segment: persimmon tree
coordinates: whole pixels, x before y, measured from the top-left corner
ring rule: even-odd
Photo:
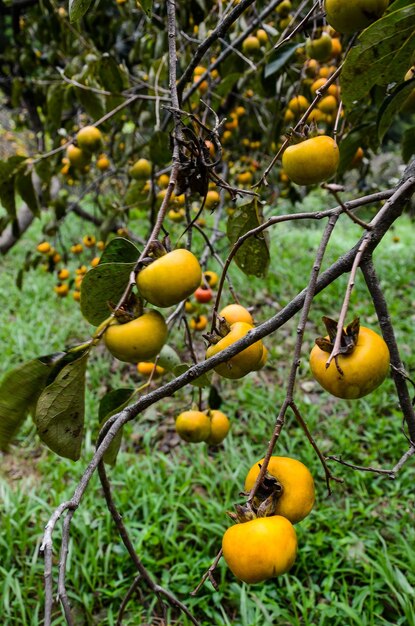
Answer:
[[[295,387],[307,322],[316,295],[344,274],[348,275],[348,286],[325,345],[328,365],[342,377],[341,361],[358,346],[359,328],[346,326],[351,292],[360,269],[374,304],[387,350],[408,440],[408,450],[393,468],[360,468],[393,477],[415,452],[415,417],[385,297],[371,255],[408,205],[415,189],[415,164],[408,164],[396,185],[385,189],[373,168],[373,154],[384,149],[389,135],[401,142],[402,164],[413,156],[414,58],[415,5],[408,0],[396,0],[371,17],[364,31],[361,24],[340,33],[327,23],[324,3],[241,0],[237,2],[118,2],[95,6],[84,0],[71,0],[69,7],[30,0],[0,4],[4,36],[2,88],[12,120],[9,156],[0,162],[0,248],[5,254],[44,210],[50,217],[37,250],[28,255],[18,281],[41,264],[58,275],[57,296],[79,295],[82,314],[97,330],[79,345],[27,362],[6,374],[0,387],[0,444],[5,450],[30,412],[41,440],[57,454],[79,461],[84,433],[84,388],[88,361],[102,340],[120,360],[135,361],[135,350],[112,350],[108,334],[134,320],[143,321],[145,303],[156,306],[160,335],[148,354],[155,358],[150,382],[138,390],[115,390],[101,400],[99,410],[101,427],[95,450],[71,499],[59,505],[47,523],[42,546],[45,559],[45,625],[50,624],[53,594],[53,548],[57,522],[63,518],[58,591],[67,624],[74,624],[66,588],[66,571],[71,522],[93,475],[99,473],[106,502],[138,575],[131,588],[144,583],[159,599],[181,609],[193,624],[199,623],[181,600],[154,580],[134,548],[114,498],[106,466],[115,464],[124,426],[150,406],[188,385],[200,389],[197,413],[206,411],[203,393],[212,386],[212,371],[226,379],[242,378],[267,363],[262,341],[301,312],[283,401],[259,471],[237,521],[259,516],[258,497],[268,476],[267,469],[289,410],[294,415],[320,460],[329,493],[336,478],[331,461],[322,453],[297,405]],[[257,326],[242,320],[237,330],[221,313],[224,293],[228,290],[233,301],[243,303],[243,294],[237,294],[227,273],[231,265],[248,276],[265,277],[270,261],[269,235],[282,221],[321,221],[322,236],[302,291],[277,313]],[[323,272],[319,272],[332,233],[345,220],[352,220],[362,228],[354,246]],[[203,277],[202,288],[214,290],[209,327],[199,341],[189,330],[204,327],[198,315],[188,322],[192,304],[187,301]],[[90,235],[68,247],[60,241],[68,214],[99,228],[101,246]],[[319,183],[333,207],[316,212],[297,212],[295,204]],[[79,271],[75,281],[69,281],[61,262],[76,264],[83,248],[97,250],[92,269]],[[356,182],[369,193],[351,198],[344,186],[353,168]],[[223,267],[217,286],[208,282],[206,270],[211,257]],[[197,267],[184,260],[183,270],[167,261],[178,250],[191,256]],[[184,333],[188,362],[181,363],[174,346]],[[154,382],[157,363],[170,371],[169,382]],[[262,514],[272,517],[274,493],[265,493]],[[213,582],[221,546],[211,568],[200,576]],[[370,222],[358,214],[366,206],[373,208]],[[292,209],[284,214],[278,206],[283,198]],[[133,228],[137,217],[142,223],[138,233]],[[211,301],[203,292],[198,302]],[[146,325],[148,335],[159,331]],[[165,322],[159,309],[169,312]]]

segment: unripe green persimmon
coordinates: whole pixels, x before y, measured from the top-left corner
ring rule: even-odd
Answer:
[[[199,263],[194,254],[185,249],[177,249],[160,257],[139,272],[137,279],[137,285],[142,297],[153,305],[160,307],[168,307],[172,305],[177,304],[191,295],[201,283],[202,271]]]
[[[176,431],[180,437],[182,439],[188,442],[197,443],[207,440],[211,432],[211,421],[207,415],[208,414],[195,410],[190,410],[181,413],[176,419],[175,425]]]
[[[308,58],[318,60],[316,61],[324,62],[328,61],[332,55],[332,39],[327,32],[323,32],[320,37],[314,39],[308,38],[306,42],[306,53]]]
[[[332,177],[336,171],[339,163],[340,154],[337,144],[332,138],[326,135],[321,135],[306,140],[302,142],[288,147],[284,152],[282,158],[282,165],[285,172],[294,183],[301,185],[308,185],[320,183]]]
[[[107,329],[104,335],[104,341],[107,348],[114,357],[124,362],[136,363],[151,359],[159,353],[167,338],[167,327],[163,317],[158,311],[149,311],[127,323],[121,324],[115,320]]]
[[[100,149],[102,141],[102,133],[97,127],[93,126],[85,126],[79,130],[76,137],[78,145],[81,149],[90,152],[96,152]]]
[[[131,177],[137,180],[144,180],[150,177],[152,168],[151,162],[144,158],[140,158],[131,167],[129,172]]]
[[[348,34],[364,29],[381,17],[388,7],[389,0],[325,0],[326,18],[328,23],[338,32]]]

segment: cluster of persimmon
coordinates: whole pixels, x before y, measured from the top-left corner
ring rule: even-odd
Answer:
[[[99,251],[103,250],[105,246],[104,241],[97,241],[95,236],[90,234],[85,234],[80,242],[73,243],[65,254],[58,252],[54,246],[48,241],[44,240],[38,244],[36,250],[43,258],[42,269],[55,275],[57,280],[54,286],[54,292],[58,297],[63,298],[67,296],[72,292],[72,296],[75,301],[80,301],[80,288],[83,278],[90,267],[95,267],[99,262]],[[71,255],[75,259],[77,267],[71,269],[68,265],[63,263],[63,256],[67,259]]]
[[[141,301],[157,308],[148,310],[137,317],[133,311],[129,317],[124,310],[120,315],[114,316],[104,334],[104,341],[111,354],[122,361],[134,363],[150,360],[158,354],[166,342],[168,331],[163,315],[157,310],[177,305],[186,300],[192,295],[200,300],[210,296],[210,288],[202,283],[202,270],[196,256],[188,250],[179,248],[167,253],[160,244],[155,247],[153,260],[137,273],[136,284]],[[253,319],[249,312],[242,305],[234,304],[222,309],[219,316],[219,329],[209,336],[210,345],[205,353],[207,358],[221,351],[248,334],[253,327]],[[238,379],[252,371],[260,369],[266,363],[267,351],[261,339],[235,356],[215,368],[216,372],[225,378]],[[205,282],[218,280],[216,274],[205,272]]]
[[[222,546],[224,559],[234,575],[239,579],[250,584],[261,582],[285,573],[290,570],[296,559],[298,547],[297,537],[294,525],[303,520],[312,510],[315,500],[315,490],[313,477],[308,469],[302,462],[289,457],[271,456],[266,472],[253,497],[247,504],[235,506],[236,513],[228,512],[229,516],[237,523],[227,529],[223,535]],[[249,495],[258,478],[264,459],[261,459],[250,468],[245,480],[244,491]]]
[[[88,125],[81,128],[77,133],[74,141],[67,146],[65,156],[62,160],[62,165],[60,173],[67,177],[66,181],[68,185],[73,185],[78,174],[84,174],[89,173],[93,157],[95,157],[95,166],[99,171],[104,172],[110,168],[110,161],[107,155],[101,152],[103,141],[103,136],[100,130],[96,126]]]
[[[178,415],[175,421],[175,429],[180,438],[186,442],[197,443],[205,442],[210,445],[218,445],[225,439],[230,429],[230,420],[222,411],[215,409],[209,409],[206,411],[202,411],[195,409],[185,411]]]

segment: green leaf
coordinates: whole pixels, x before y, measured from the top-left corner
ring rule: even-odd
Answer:
[[[10,216],[14,218],[16,214],[15,185],[15,177],[19,170],[23,161],[26,161],[26,157],[20,156],[13,156],[6,160],[0,160],[0,203]]]
[[[58,84],[51,85],[47,91],[47,114],[48,128],[51,130],[56,130],[60,127],[62,115],[65,92],[65,87],[60,83]]]
[[[0,384],[0,449],[5,450],[23,423],[32,406],[36,401],[42,390],[50,373],[51,363],[47,363],[43,362],[39,359],[35,359],[19,366],[6,374]]]
[[[343,174],[350,166],[358,148],[364,146],[368,132],[368,125],[364,124],[353,129],[347,136],[343,138],[339,146],[340,156],[339,166],[337,171],[339,175]]]
[[[16,217],[16,210],[15,187],[15,181],[13,176],[7,180],[0,185],[0,203],[10,216],[14,218]]]
[[[261,278],[266,276],[270,260],[269,243],[269,239],[268,234],[264,231],[255,236],[251,236],[240,246],[234,258],[237,265],[246,275],[253,275]],[[234,244],[242,235],[264,223],[259,203],[255,199],[237,208],[232,216],[229,217],[227,227],[227,234],[231,244]]]
[[[402,158],[406,164],[415,153],[415,126],[406,130],[403,136],[402,141]]]
[[[79,459],[81,450],[84,424],[85,375],[89,352],[85,352],[81,357],[65,366],[59,373],[55,380],[43,390],[38,400],[34,419],[39,436],[48,447],[58,455],[75,461]]]
[[[288,43],[283,45],[271,55],[271,61],[265,66],[264,73],[264,77],[267,78],[276,73],[283,68],[286,63],[290,60],[295,53],[298,48],[304,45],[303,43]]]
[[[144,11],[148,17],[151,17],[153,2],[153,0],[140,0],[140,3]]]
[[[98,417],[101,429],[107,420],[113,415],[119,412],[130,403],[134,396],[134,389],[123,388],[121,389],[114,390],[106,394],[100,401]],[[114,438],[103,457],[104,462],[112,466],[116,464],[116,458],[118,454],[122,440],[123,429],[122,427]]]
[[[18,172],[23,161],[26,161],[26,157],[20,156],[13,156],[6,160],[0,160],[0,185],[14,178],[14,177]]]
[[[126,75],[121,70],[115,59],[107,53],[104,53],[100,59],[99,70],[99,76],[102,82],[103,87],[108,91],[115,92],[121,92],[127,85],[124,79]]]
[[[211,384],[211,379],[210,381],[211,375],[208,373],[202,375],[195,380],[191,382],[192,385],[200,388],[209,387]],[[191,366],[185,363],[182,363],[174,367],[173,371],[175,376],[179,376],[189,370]]]
[[[42,182],[49,183],[52,176],[52,172],[51,161],[50,159],[42,159],[35,164],[35,170]]]
[[[74,22],[78,20],[85,15],[91,4],[93,0],[69,0],[69,14],[70,22]]]
[[[157,131],[153,133],[150,144],[150,157],[152,162],[161,166],[171,160],[170,145],[170,141],[168,133],[161,131]]]
[[[169,345],[165,344],[162,348],[160,352],[158,357],[157,364],[169,371],[173,371],[176,366],[180,365],[180,358],[176,351]]]
[[[357,43],[348,54],[340,77],[342,100],[345,106],[352,108],[354,102],[364,98],[375,85],[386,85],[394,79],[403,77],[411,64],[411,60],[415,47],[415,3],[387,14],[363,31],[359,37]]]
[[[215,93],[219,96],[224,97],[228,95],[233,86],[237,83],[241,76],[241,73],[232,73],[227,75],[222,79],[220,81],[217,87],[215,87]]]
[[[105,263],[90,270],[85,276],[81,285],[81,311],[88,322],[96,326],[105,320],[110,314],[109,302],[116,305],[120,299],[128,283],[131,271],[135,268],[135,263]]]
[[[377,128],[379,140],[381,142],[385,134],[392,124],[396,119],[396,116],[415,87],[415,79],[407,81],[397,86],[389,96],[384,101],[378,111]]]
[[[16,176],[16,188],[19,194],[22,199],[27,205],[33,214],[38,217],[40,214],[40,208],[37,195],[33,184],[32,173],[30,172],[23,172]]]
[[[125,204],[131,208],[141,203],[148,205],[148,191],[144,191],[144,181],[136,181],[134,180],[130,182],[124,197]]]
[[[93,91],[85,89],[79,88],[75,88],[78,100],[92,119],[98,119],[104,116],[105,110],[105,103],[103,98],[104,97]],[[87,85],[90,87],[99,88],[99,86],[95,83]]]
[[[121,237],[117,237],[110,241],[106,246],[100,258],[100,264],[107,263],[132,263],[138,260],[140,254],[139,251],[131,241]]]

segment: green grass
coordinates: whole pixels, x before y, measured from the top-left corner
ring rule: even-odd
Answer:
[[[149,409],[128,426],[116,467],[108,470],[116,500],[137,551],[154,578],[187,604],[203,625],[255,626],[273,624],[280,626],[413,626],[415,622],[415,581],[413,461],[404,467],[396,480],[332,465],[334,473],[345,482],[333,485],[333,494],[328,498],[321,464],[290,413],[275,453],[294,456],[307,464],[316,479],[317,503],[311,515],[297,526],[300,554],[290,574],[252,587],[237,582],[222,560],[215,573],[217,591],[207,582],[196,597],[189,596],[214,558],[229,521],[225,513],[238,501],[247,470],[265,451],[284,394],[298,318],[266,339],[270,354],[268,368],[237,382],[215,381],[223,400],[222,409],[231,417],[232,429],[224,444],[216,449],[179,443],[174,434],[174,416],[198,398],[193,388],[185,389]],[[0,481],[0,510],[2,531],[0,535],[0,590],[3,624],[33,626],[43,623],[43,562],[39,550],[43,528],[55,506],[69,497],[93,452],[93,439],[97,431],[97,403],[107,390],[140,383],[133,366],[117,367],[100,348],[89,368],[86,404],[87,439],[79,463],[56,457],[42,446],[29,419],[8,454],[2,457]],[[391,468],[408,447],[401,430],[401,418],[391,379],[369,396],[357,401],[335,400],[312,383],[306,357],[317,333],[323,333],[321,315],[338,316],[346,282],[342,279],[315,299],[307,329],[295,398],[323,453],[339,455],[357,464]],[[71,298],[58,300],[53,293],[53,277],[38,270],[27,273],[21,292],[15,285],[16,272],[23,260],[23,248],[34,248],[41,236],[39,223],[2,262],[1,295],[4,309],[0,335],[2,350],[1,374],[20,362],[87,338],[91,330]],[[73,520],[68,565],[67,588],[79,625],[115,625],[118,607],[136,573],[107,512],[98,480],[95,476]],[[272,233],[273,256],[267,281],[246,279],[235,269],[231,275],[243,304],[254,304],[257,323],[279,310],[308,282],[312,255],[318,244],[321,229],[312,223],[306,226],[280,225]],[[407,371],[413,371],[413,225],[406,216],[393,230],[398,242],[388,233],[375,260],[386,294]],[[159,609],[143,584],[128,605],[123,625],[155,624]],[[359,235],[359,228],[343,220],[327,251],[325,266],[349,248]],[[367,325],[377,328],[376,316],[359,273],[349,315],[359,314]],[[74,218],[63,235],[70,241],[79,236],[80,223]],[[168,608],[170,622],[186,626],[189,620]],[[53,624],[65,624],[59,605],[55,607]],[[60,525],[55,536],[55,559],[59,549]]]

